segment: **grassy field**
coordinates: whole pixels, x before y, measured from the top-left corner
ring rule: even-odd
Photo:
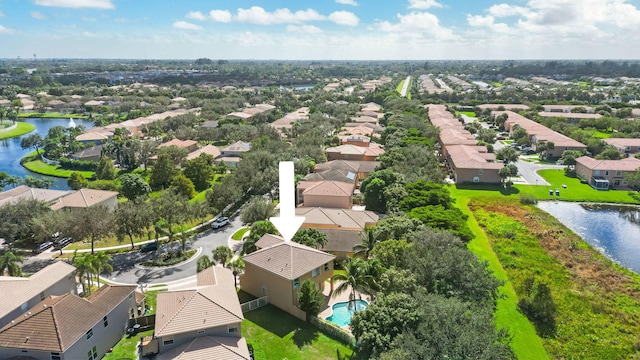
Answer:
[[[113,348],[112,352],[106,354],[103,358],[103,360],[125,360],[129,359],[133,360],[138,358],[137,355],[137,347],[140,341],[140,337],[149,336],[153,335],[154,329],[141,332],[134,336],[130,336],[125,334],[115,347]]]
[[[352,354],[352,350],[346,345],[326,335],[310,324],[300,320],[272,305],[267,306],[245,313],[245,319],[242,324],[242,335],[247,339],[247,343],[253,346],[256,360],[286,359],[291,360],[337,359],[337,351],[343,356]]]
[[[33,172],[44,175],[63,178],[69,178],[73,172],[77,172],[87,179],[94,178],[95,172],[91,171],[87,171],[69,170],[61,169],[56,165],[50,165],[43,162],[43,161],[36,158],[36,153],[35,151],[26,155],[21,161],[22,166]]]
[[[456,113],[461,114],[463,114],[469,117],[474,117],[475,119],[476,115],[475,112],[471,111],[461,111]]]
[[[513,285],[509,280],[505,271],[493,250],[486,235],[477,222],[467,205],[469,197],[460,192],[453,191],[452,194],[456,200],[457,207],[469,216],[467,223],[476,236],[468,245],[469,249],[482,260],[486,261],[490,269],[497,278],[505,282],[499,289],[502,296],[498,301],[496,310],[494,314],[497,328],[506,328],[512,337],[511,346],[518,359],[549,359],[540,339],[537,335],[534,327],[529,321],[518,309],[517,304],[518,300]]]
[[[550,357],[561,359],[609,359],[638,358],[638,336],[640,325],[637,319],[640,302],[640,276],[608,260],[549,214],[532,206],[521,206],[518,201],[478,198],[471,201],[470,207],[479,223],[485,230],[508,278],[518,290],[525,279],[532,278],[549,285],[557,310],[555,328],[542,337],[542,342]]]
[[[21,122],[17,122],[17,126],[16,128],[9,131],[3,132],[0,133],[0,140],[16,137],[26,134],[34,130],[35,126],[31,124],[23,122],[19,121]]]
[[[638,193],[630,190],[616,190],[602,191],[596,190],[586,184],[581,183],[579,179],[565,176],[563,170],[549,169],[551,170],[542,170],[537,173],[552,185],[548,186],[526,185],[516,184],[511,188],[505,188],[500,185],[482,184],[459,184],[455,186],[457,192],[468,197],[497,197],[518,199],[522,195],[527,195],[534,196],[539,200],[589,201],[590,202],[623,203],[640,204],[640,197]],[[558,196],[549,194],[549,190],[554,190],[555,194],[555,189],[559,189],[560,195]],[[562,185],[566,185],[565,189]]]
[[[18,117],[23,118],[63,118],[70,119],[68,118],[81,119],[88,119],[88,116],[80,114],[73,114],[51,113],[45,113],[31,112],[29,113],[22,113],[18,114]]]
[[[250,228],[249,227],[245,227],[236,231],[231,237],[232,239],[237,241],[241,240],[244,234],[250,230]]]
[[[401,81],[400,82],[396,88],[396,92],[401,93],[403,87],[406,79],[405,79]]]

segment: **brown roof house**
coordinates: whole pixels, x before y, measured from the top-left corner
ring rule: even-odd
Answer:
[[[57,261],[52,264],[47,266],[29,277],[18,277],[0,276],[0,294],[3,294],[3,299],[0,303],[0,327],[3,327],[19,316],[25,313],[48,296],[55,295],[62,295],[68,293],[75,293],[77,289],[76,279],[74,273],[76,268],[62,261]]]
[[[118,192],[83,188],[68,195],[61,197],[54,201],[50,208],[53,210],[79,208],[86,208],[100,205],[105,206],[109,209],[114,210],[117,206],[117,198]]]
[[[244,319],[241,307],[236,292],[233,273],[229,270],[222,267],[213,266],[197,274],[197,285],[195,289],[162,292],[158,293],[154,340],[157,344],[159,353],[155,359],[161,360],[170,359],[251,359],[246,342],[241,334],[241,324]],[[143,348],[143,354],[147,353]]]
[[[25,313],[16,318],[0,330],[0,354],[3,359],[18,358],[25,358],[42,360],[61,359],[100,359],[124,336],[130,316],[135,316],[137,305],[134,293],[137,286],[105,285],[86,299],[69,293],[58,296],[48,296]]]
[[[629,157],[618,160],[598,160],[587,156],[583,156],[576,159],[576,164],[575,166],[576,174],[594,188],[598,190],[606,190],[613,188],[625,187],[629,184],[624,178],[625,174],[633,173],[640,168],[640,160],[633,157]]]
[[[634,154],[640,152],[640,139],[636,138],[608,138],[602,140],[610,145],[615,146],[621,153],[626,154]]]
[[[313,248],[290,241],[286,242],[282,241],[273,245],[244,256],[245,268],[244,274],[240,278],[240,285],[243,290],[257,297],[268,296],[271,304],[301,319],[306,319],[306,314],[298,308],[297,297],[300,286],[307,279],[312,279],[321,290],[325,285],[327,280],[333,276],[333,263],[335,256]]]
[[[374,172],[381,162],[375,161],[365,161],[343,160],[334,160],[323,163],[316,164],[314,168],[314,172],[321,173],[330,170],[339,170],[354,173],[357,175],[357,183],[361,181],[367,177],[369,173]]]
[[[341,145],[334,147],[327,148],[325,151],[328,161],[337,160],[369,161],[375,161],[384,151],[383,147],[381,145],[374,143],[369,143],[369,146]]]
[[[495,183],[500,183],[501,179],[498,173],[500,169],[504,167],[504,164],[495,161],[495,154],[488,153],[486,147],[481,146],[453,145],[448,147],[447,158],[450,169],[456,183],[472,182]]]
[[[353,247],[362,242],[360,234],[365,227],[374,227],[379,219],[378,215],[371,211],[363,211],[347,209],[316,207],[300,207],[295,210],[297,216],[303,216],[306,218],[301,228],[313,228],[319,230],[327,235],[327,243],[322,250],[329,252],[335,255],[337,260],[341,260],[353,254]]]
[[[251,149],[251,144],[246,142],[241,141],[237,141],[221,149],[221,156],[216,160],[222,161],[230,167],[235,168],[238,164],[241,159],[242,154],[243,154]]]
[[[355,189],[355,184],[344,182],[328,180],[320,181],[303,181],[299,182],[297,187],[298,203],[306,207],[320,207],[335,208],[350,209],[353,205],[353,193]]]

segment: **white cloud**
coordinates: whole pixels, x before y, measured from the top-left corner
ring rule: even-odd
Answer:
[[[207,19],[206,15],[199,11],[190,11],[186,16],[186,18],[191,19],[193,19],[203,21]]]
[[[289,32],[294,32],[310,34],[316,34],[324,32],[318,27],[311,25],[287,25],[286,30]]]
[[[503,4],[498,4],[491,6],[488,10],[489,14],[495,17],[506,17],[519,15],[523,16],[527,16],[530,12],[527,8],[518,6],[513,6],[508,4],[502,3]]]
[[[35,0],[36,5],[51,7],[78,8],[84,8],[107,9],[114,9],[115,7],[112,2],[112,0]]]
[[[436,8],[440,8],[444,6],[435,0],[409,0],[409,6],[407,6],[411,9],[423,9]]]
[[[418,37],[430,37],[439,40],[456,38],[451,29],[443,27],[439,24],[439,19],[433,14],[426,12],[413,12],[407,15],[396,14],[400,22],[393,24],[387,21],[378,22],[378,26],[380,30],[387,32],[401,33],[407,36]]]
[[[467,21],[470,26],[475,27],[484,27],[492,29],[497,32],[505,32],[509,31],[509,26],[504,23],[495,23],[495,18],[491,15],[484,16],[478,15],[473,15],[467,14]]]
[[[178,21],[173,23],[173,28],[184,30],[200,30],[203,28],[202,27],[188,22],[182,21]]]
[[[35,19],[40,20],[45,20],[48,18],[43,13],[36,11],[34,11],[30,13],[30,16]]]
[[[263,8],[258,6],[254,6],[248,9],[238,8],[237,19],[240,22],[252,23],[264,25],[281,24],[297,24],[309,21],[315,21],[322,20],[325,18],[313,9],[301,10],[293,12],[287,8],[276,9],[272,12],[268,12]]]
[[[211,10],[209,13],[211,19],[215,22],[217,22],[228,23],[232,21],[232,17],[231,13],[227,10]]]
[[[355,26],[359,24],[359,19],[356,15],[351,12],[345,11],[337,11],[332,13],[328,17],[328,19],[339,25],[351,26]]]
[[[345,5],[358,6],[358,3],[356,1],[352,0],[335,0],[336,3]]]
[[[4,26],[2,25],[0,25],[0,34],[11,34],[15,33],[15,30]]]

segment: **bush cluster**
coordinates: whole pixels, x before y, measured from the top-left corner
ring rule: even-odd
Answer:
[[[89,171],[95,171],[98,163],[93,161],[75,160],[69,159],[63,157],[59,159],[59,163],[61,168],[70,170]]]

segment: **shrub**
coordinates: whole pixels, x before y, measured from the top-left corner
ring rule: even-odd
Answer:
[[[98,163],[93,161],[74,160],[62,157],[58,160],[61,168],[70,170],[89,171],[95,171],[97,167]]]
[[[519,199],[521,204],[525,204],[530,205],[537,204],[537,199],[534,195],[522,194]]]

